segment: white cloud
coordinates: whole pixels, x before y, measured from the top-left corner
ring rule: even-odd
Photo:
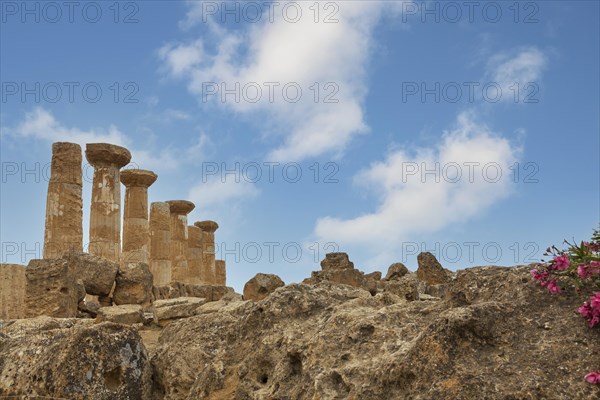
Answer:
[[[184,148],[163,147],[158,150],[141,148],[134,146],[131,140],[115,126],[110,125],[108,129],[94,129],[84,130],[77,127],[67,127],[57,120],[53,114],[41,107],[37,107],[32,111],[25,114],[24,119],[12,128],[6,128],[6,134],[18,137],[37,139],[53,142],[62,141],[77,143],[84,149],[87,143],[109,143],[126,147],[132,152],[132,167],[161,171],[177,169],[186,163],[194,163],[204,158],[207,150],[212,144],[209,136],[204,133],[200,134],[196,141]]]
[[[547,64],[547,58],[542,51],[534,47],[522,48],[516,51],[499,53],[491,57],[488,62],[486,73],[486,78],[500,86],[502,90],[502,101],[515,101],[515,93],[519,94],[519,102],[523,102],[523,97],[535,89],[526,85],[538,85],[543,71]]]
[[[107,130],[96,130],[92,129],[85,131],[78,128],[68,128],[59,123],[50,112],[40,107],[36,107],[33,111],[26,113],[23,121],[21,122],[13,129],[14,133],[23,137],[46,140],[54,142],[59,141],[67,141],[77,143],[83,146],[87,143],[106,142],[120,145],[124,145],[127,141],[125,135],[112,125]]]
[[[401,11],[401,2],[329,2],[340,9],[334,15],[338,23],[324,23],[322,18],[337,9],[324,9],[324,3],[320,3],[320,21],[315,24],[311,2],[294,2],[302,8],[302,17],[298,22],[290,23],[283,16],[282,10],[287,2],[282,2],[279,9],[273,12],[274,20],[270,23],[265,13],[260,23],[246,24],[246,29],[230,30],[210,19],[206,25],[217,44],[210,51],[205,48],[208,41],[199,39],[184,43],[170,43],[159,49],[159,55],[172,78],[184,78],[190,92],[204,99],[208,83],[224,84],[230,89],[239,83],[241,89],[247,84],[257,83],[263,94],[254,104],[254,92],[236,102],[231,94],[223,104],[219,95],[210,97],[216,103],[236,112],[256,115],[263,128],[283,133],[281,141],[268,156],[272,160],[298,160],[326,153],[341,153],[354,136],[367,132],[362,105],[366,93],[365,70],[373,44],[372,36],[374,27],[383,16]],[[189,28],[203,19],[203,2],[193,2],[182,27]],[[286,101],[282,93],[283,86],[289,83],[299,84],[303,94],[297,103]],[[269,98],[269,82],[279,83],[274,92],[273,101]],[[337,103],[324,103],[325,95],[333,93]],[[320,92],[315,101],[315,81],[320,83]],[[335,85],[324,88],[329,81]]]
[[[375,211],[350,219],[342,219],[328,216],[318,220],[313,233],[320,241],[334,241],[343,246],[351,245],[364,246],[372,255],[396,249],[401,240],[407,240],[418,234],[435,232],[455,223],[461,223],[489,209],[494,203],[510,194],[512,189],[510,167],[519,158],[520,148],[494,133],[486,126],[476,122],[473,115],[464,113],[459,115],[456,128],[443,134],[438,145],[430,148],[421,148],[411,152],[403,149],[392,151],[384,161],[374,163],[355,177],[355,183],[373,191],[377,195],[379,203]],[[424,175],[425,169],[439,172]],[[496,171],[503,173],[497,182]],[[458,178],[458,171],[463,175]]]

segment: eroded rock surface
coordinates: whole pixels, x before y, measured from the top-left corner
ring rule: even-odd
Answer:
[[[599,388],[584,381],[582,376],[600,366],[600,333],[585,327],[585,322],[576,314],[577,300],[549,295],[531,282],[528,267],[511,268],[481,267],[464,271],[448,283],[447,294],[444,299],[424,294],[422,301],[411,301],[385,290],[373,295],[364,289],[323,281],[312,285],[294,284],[279,289],[260,302],[234,302],[217,310],[171,323],[162,331],[153,359],[157,396],[166,399],[453,399],[591,399],[600,396]],[[400,279],[418,280],[409,274]],[[209,303],[202,307],[214,307],[217,303]]]
[[[243,295],[245,300],[259,301],[265,298],[278,288],[284,286],[285,284],[277,275],[258,273],[244,285]]]
[[[25,398],[61,398],[75,400],[149,399],[151,395],[151,369],[145,349],[139,334],[135,329],[121,325],[106,323],[95,325],[88,324],[93,320],[56,319],[41,317],[21,323],[16,322],[0,327],[0,396],[31,396]]]

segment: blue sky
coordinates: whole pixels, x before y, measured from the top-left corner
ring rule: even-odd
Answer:
[[[239,290],[257,272],[276,273],[288,283],[305,279],[329,250],[345,251],[362,271],[386,270],[390,263],[401,261],[414,270],[418,251],[434,251],[444,266],[454,269],[477,265],[516,265],[539,259],[546,246],[569,238],[586,239],[599,222],[600,9],[597,1],[491,2],[274,2],[203,2],[197,1],[75,2],[72,9],[60,2],[1,2],[0,106],[2,174],[1,217],[2,262],[23,263],[42,254],[47,173],[53,141],[108,142],[124,145],[133,152],[132,166],[152,170],[160,176],[149,192],[150,201],[189,199],[197,205],[188,220],[217,220],[217,257],[227,259],[228,284]],[[84,240],[87,244],[91,173],[84,188]]]

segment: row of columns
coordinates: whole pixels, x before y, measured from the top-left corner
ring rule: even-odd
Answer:
[[[196,207],[192,202],[181,200],[153,203],[148,208],[148,188],[157,180],[157,175],[151,171],[141,170],[119,170],[130,162],[131,154],[126,148],[110,144],[97,143],[86,145],[85,157],[94,168],[90,222],[90,236],[89,253],[117,262],[143,262],[149,264],[156,286],[169,284],[173,281],[191,284],[207,284],[226,285],[225,261],[216,262],[214,247],[214,233],[219,226],[213,221],[201,221],[192,226],[187,226],[187,215]],[[44,258],[56,258],[67,252],[83,252],[82,215],[82,157],[81,148],[78,144],[60,142],[52,144],[53,151],[46,209],[46,223],[44,241]],[[121,248],[121,221],[120,217],[121,183],[126,187],[123,221],[123,242]]]

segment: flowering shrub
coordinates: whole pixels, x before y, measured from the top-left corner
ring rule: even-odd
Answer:
[[[569,247],[565,250],[560,250],[554,246],[546,250],[544,256],[553,256],[550,261],[531,271],[532,278],[552,294],[557,294],[567,291],[573,291],[587,299],[578,310],[579,314],[586,320],[589,328],[593,328],[600,325],[600,230],[595,230],[590,242],[583,241],[578,245],[565,240],[564,243]],[[585,380],[592,384],[600,384],[600,372],[591,372],[585,376]]]

